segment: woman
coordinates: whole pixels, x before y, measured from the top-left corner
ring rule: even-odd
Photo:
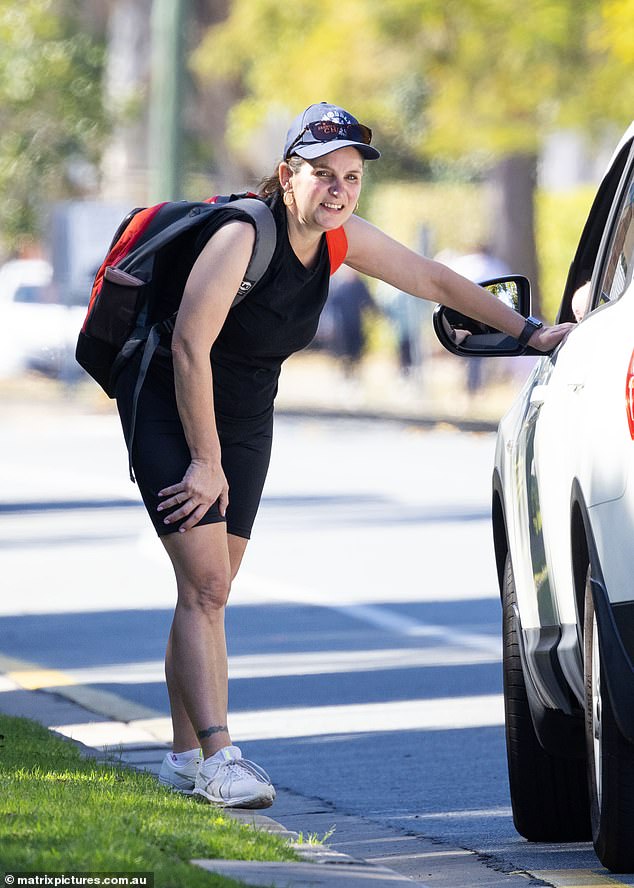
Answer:
[[[380,153],[370,145],[372,132],[341,108],[323,103],[310,106],[295,119],[287,134],[284,157],[275,175],[264,183],[261,195],[271,207],[277,226],[277,245],[269,269],[244,301],[229,311],[254,247],[254,230],[248,221],[232,220],[197,244],[195,260],[188,273],[172,339],[154,359],[138,403],[133,462],[143,499],[171,560],[176,577],[178,597],[166,654],[166,674],[174,732],[174,751],[165,757],[159,778],[163,784],[218,805],[236,807],[267,807],[276,795],[266,772],[244,758],[231,740],[227,724],[227,661],[223,614],[232,581],[240,567],[260,499],[269,460],[274,400],[281,363],[288,355],[306,346],[314,335],[327,294],[330,262],[325,233],[338,229],[346,265],[418,297],[441,302],[518,338],[524,329],[526,320],[482,289],[439,264],[419,256],[354,214],[363,181],[364,161],[378,159]],[[117,396],[124,429],[129,428],[131,393],[137,368],[132,363],[119,378]],[[566,335],[569,325],[537,329],[530,337],[530,346],[548,352]],[[176,259],[167,270],[178,291]]]

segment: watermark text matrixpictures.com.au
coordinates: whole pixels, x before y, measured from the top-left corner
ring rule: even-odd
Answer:
[[[18,888],[18,886],[51,886],[51,888],[62,888],[62,886],[122,886],[122,888],[154,888],[154,874],[150,872],[43,872],[12,871],[4,873],[0,885],[9,886],[9,888]]]

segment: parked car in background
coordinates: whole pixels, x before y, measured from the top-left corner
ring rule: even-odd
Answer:
[[[503,613],[504,667],[507,753],[514,822],[520,834],[533,841],[572,841],[592,838],[599,860],[614,872],[634,872],[634,283],[634,124],[622,139],[598,191],[572,262],[557,321],[579,321],[566,341],[550,355],[540,357],[524,387],[499,427],[493,479],[493,530]],[[477,327],[468,319],[439,307],[434,324],[443,346],[460,355],[511,355],[520,353],[516,339]],[[529,313],[528,300],[519,298],[524,315]],[[509,285],[498,282],[497,289],[507,291]]]
[[[52,267],[45,259],[19,259],[9,261],[0,268],[0,310],[2,314],[2,323],[0,327],[0,378],[17,376],[33,369],[53,377],[70,378],[79,376],[79,371],[75,368],[73,357],[77,334],[85,314],[85,307],[64,305],[57,301],[57,293],[52,281]]]
[[[7,262],[0,269],[0,305],[3,321],[0,327],[0,378],[16,376],[33,370],[66,381],[74,381],[86,376],[74,357],[78,334],[83,324],[94,277],[114,232],[131,207],[126,204],[112,204],[95,201],[68,201],[53,205],[44,239],[53,262],[42,259],[18,259]]]

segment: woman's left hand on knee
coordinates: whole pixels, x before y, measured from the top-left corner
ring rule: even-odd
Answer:
[[[157,510],[162,512],[173,508],[163,521],[167,525],[183,521],[178,532],[183,532],[196,525],[213,503],[218,502],[220,513],[224,518],[228,504],[228,484],[222,468],[193,458],[182,480],[178,483],[160,490],[158,496],[163,499]]]

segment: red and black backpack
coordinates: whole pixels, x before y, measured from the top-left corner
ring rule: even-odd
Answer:
[[[99,384],[110,397],[114,397],[116,381],[121,369],[142,346],[143,352],[134,393],[133,416],[136,416],[136,403],[151,360],[163,332],[173,331],[176,315],[173,311],[168,317],[156,317],[165,290],[172,282],[159,279],[154,274],[157,257],[178,239],[194,237],[219,209],[223,209],[222,225],[233,216],[244,219],[245,215],[255,228],[256,236],[252,256],[232,307],[242,300],[260,279],[270,264],[276,244],[276,225],[271,211],[266,203],[252,194],[213,197],[203,202],[174,201],[132,210],[118,227],[108,252],[95,277],[87,312],[76,346],[76,360]],[[342,227],[326,234],[330,258],[331,274],[343,263],[347,249],[347,241]],[[132,430],[128,444],[131,450]]]

